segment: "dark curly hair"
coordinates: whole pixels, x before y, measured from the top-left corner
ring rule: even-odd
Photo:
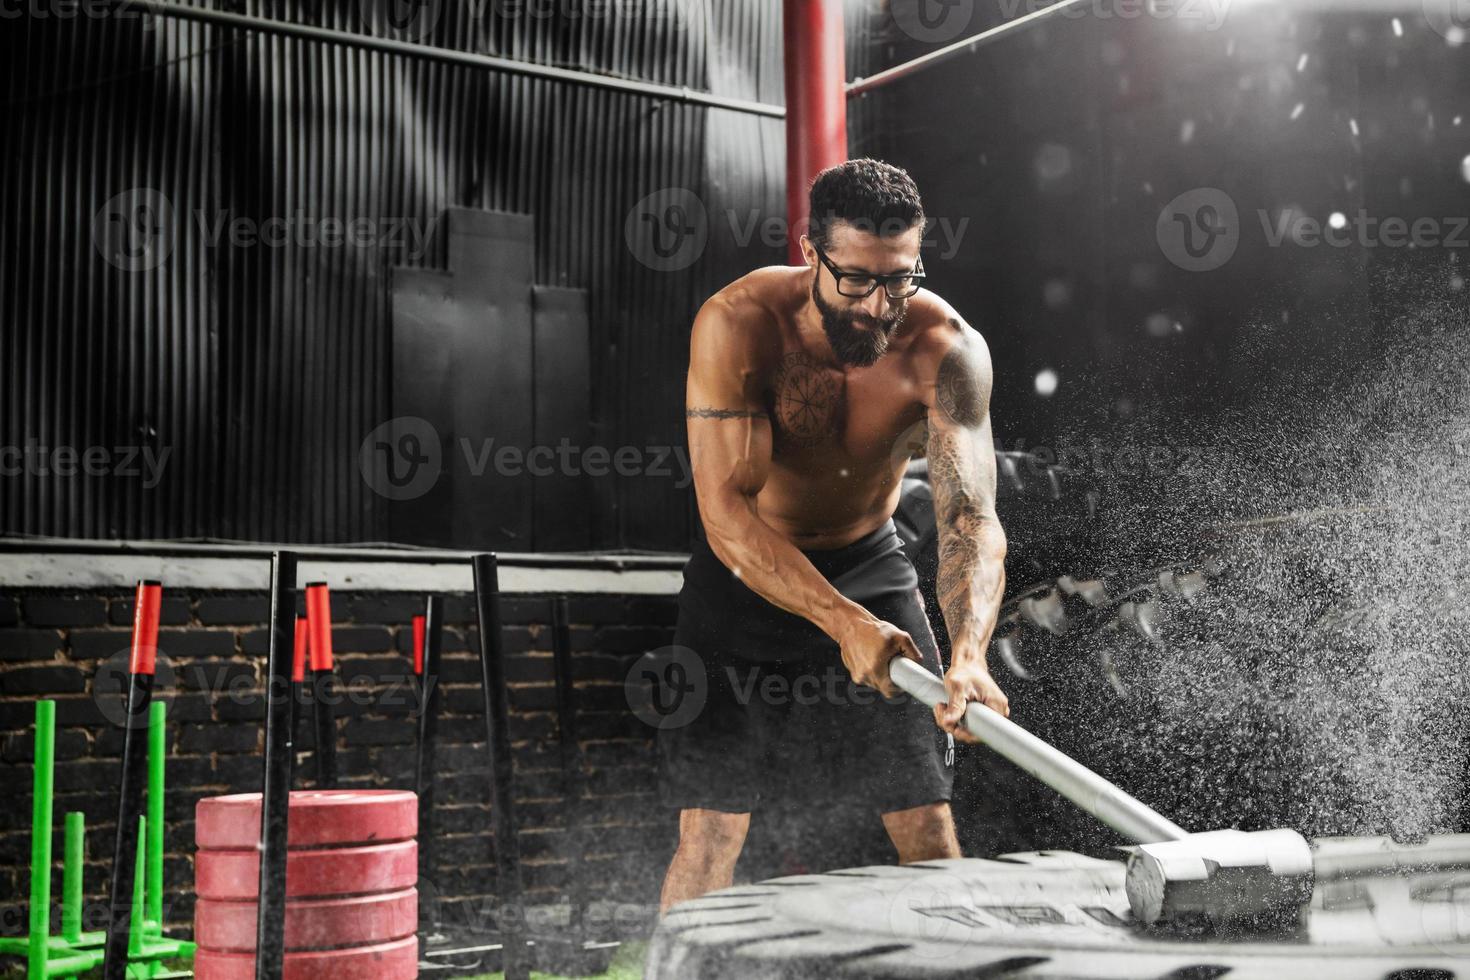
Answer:
[[[821,171],[813,181],[809,198],[809,238],[821,249],[829,249],[832,229],[839,222],[845,222],[859,229],[881,235],[897,234],[924,223],[925,217],[917,187],[906,170],[875,159],[863,158],[848,161]]]

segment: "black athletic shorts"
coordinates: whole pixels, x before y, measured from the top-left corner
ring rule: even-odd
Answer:
[[[936,727],[931,708],[903,694],[888,702],[873,688],[855,685],[842,662],[838,645],[807,619],[778,608],[743,584],[700,540],[685,568],[674,644],[689,699],[659,732],[660,792],[664,805],[742,813],[776,800],[854,805],[884,813],[950,799],[953,773],[953,738]],[[916,575],[891,521],[844,548],[802,552],[839,592],[912,635],[930,671],[941,673],[940,657],[924,611]]]

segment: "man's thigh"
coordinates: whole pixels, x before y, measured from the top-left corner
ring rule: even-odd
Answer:
[[[747,688],[712,641],[691,631],[678,636],[684,649],[695,654],[689,661],[698,709],[684,716],[666,718],[658,733],[660,795],[664,805],[688,812],[708,811],[727,814],[748,814],[760,799],[762,784],[761,748],[765,726],[761,704],[752,704]]]
[[[803,694],[784,718],[773,742],[785,759],[774,767],[791,774],[810,800],[825,798],[865,806],[881,814],[949,800],[952,791],[953,741],[934,724],[932,709],[905,694],[889,701],[874,689],[855,685],[835,651],[829,660],[780,667],[790,690]],[[924,666],[935,673],[942,668],[916,591],[864,604],[876,615],[910,632],[924,657]]]

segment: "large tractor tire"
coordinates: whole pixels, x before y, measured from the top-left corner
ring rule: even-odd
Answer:
[[[1124,886],[1124,863],[1062,851],[1008,854],[993,860],[963,859],[897,867],[885,866],[782,878],[722,890],[674,907],[661,922],[650,946],[645,975],[650,980],[795,980],[850,977],[865,980],[1066,978],[1072,980],[1177,980],[1181,978],[1387,980],[1470,978],[1470,877],[1459,871],[1358,879],[1319,887],[1299,929],[1261,935],[1152,930],[1132,920]]]
[[[1095,489],[1064,467],[1048,464],[1024,452],[997,452],[997,512],[1007,537],[1007,582],[1026,583],[1068,572],[1087,562],[1094,548],[1100,514],[1100,497]],[[942,650],[948,647],[947,630],[938,611],[935,584],[938,567],[938,538],[933,499],[926,458],[912,460],[904,477],[900,501],[894,519],[907,554],[917,570],[933,628]]]

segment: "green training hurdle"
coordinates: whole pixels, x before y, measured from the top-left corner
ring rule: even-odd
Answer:
[[[106,931],[84,931],[82,927],[85,818],[79,811],[65,814],[61,935],[50,935],[51,868],[53,856],[55,701],[42,700],[36,706],[29,926],[26,938],[0,938],[0,954],[26,958],[28,980],[77,977],[102,963]],[[166,732],[166,704],[156,701],[150,706],[147,816],[141,816],[137,867],[130,927],[128,977],[145,980],[189,974],[166,971],[163,960],[193,960],[195,943],[163,936],[163,875]]]

